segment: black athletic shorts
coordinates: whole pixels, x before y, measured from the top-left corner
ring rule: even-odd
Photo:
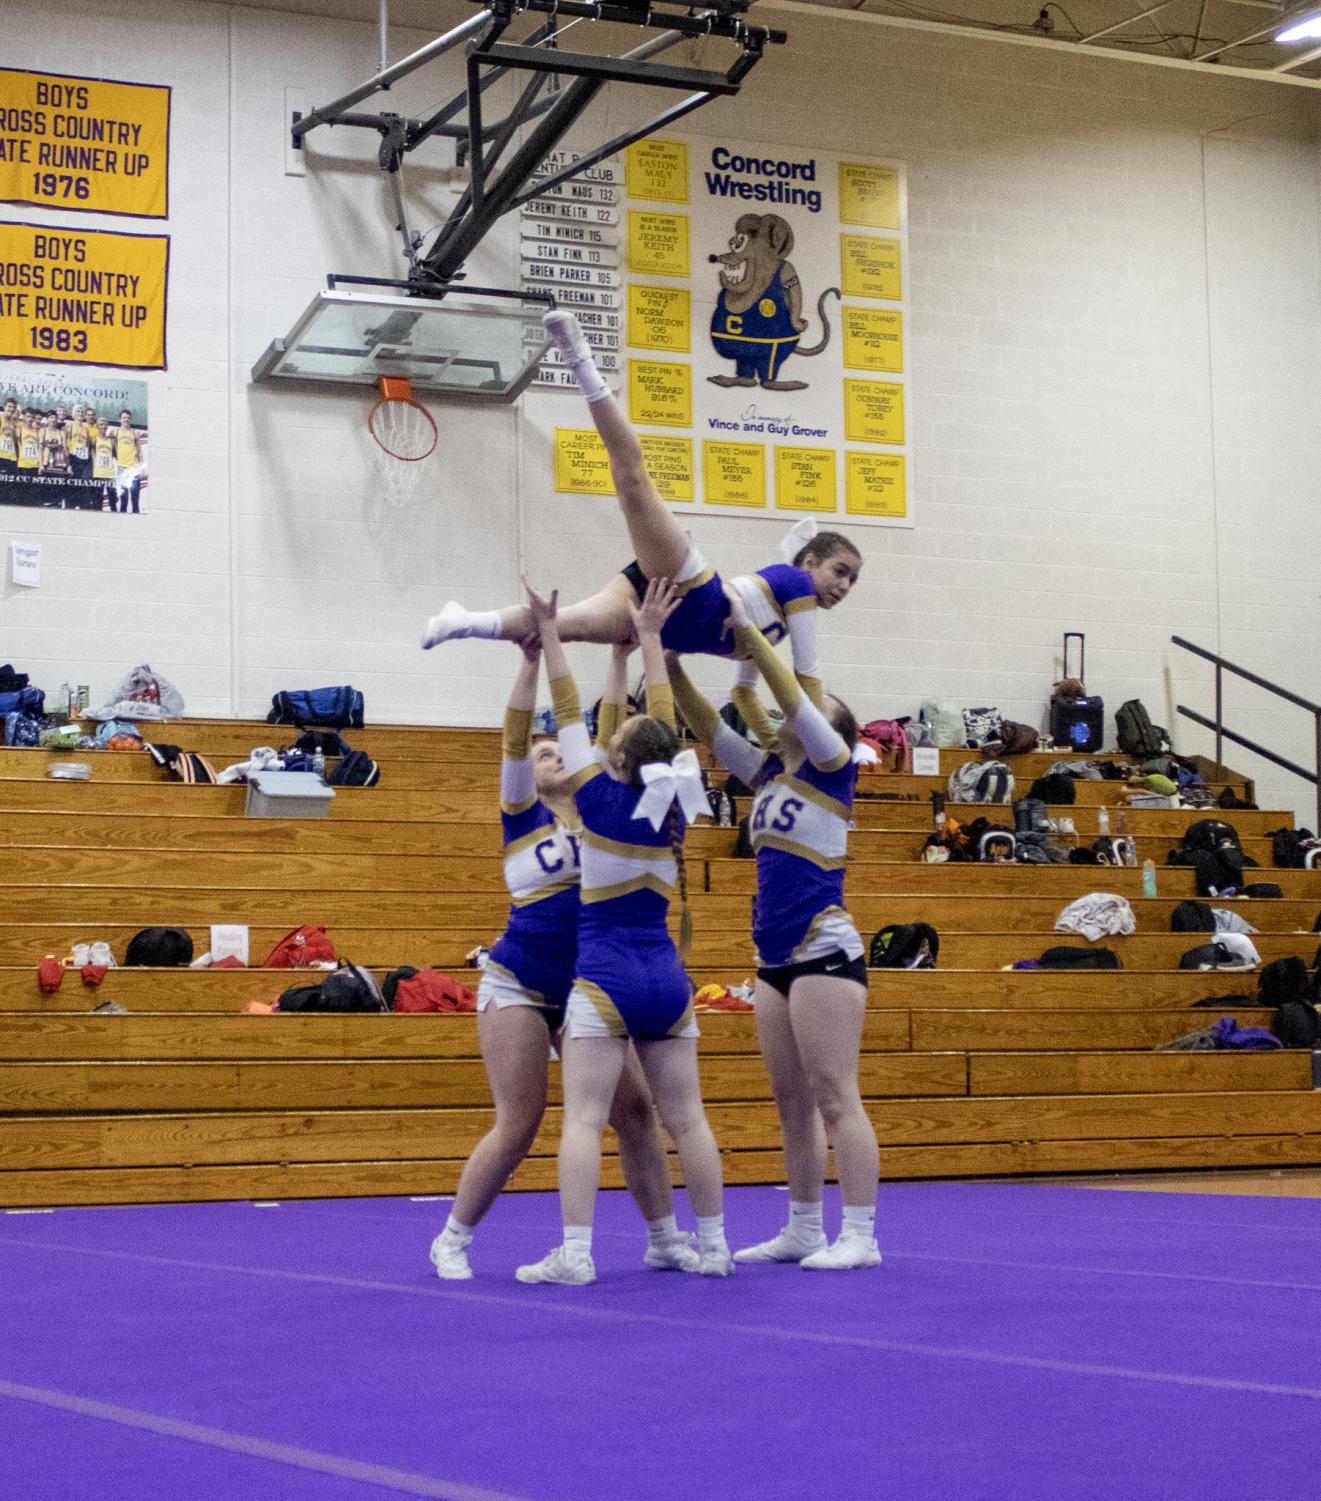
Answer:
[[[649,581],[635,559],[622,570],[624,576],[633,587],[639,603],[645,599]]]
[[[861,956],[850,959],[840,949],[819,958],[788,965],[757,969],[757,978],[787,998],[794,980],[811,976],[822,976],[853,981],[867,986],[867,968],[865,958]]]

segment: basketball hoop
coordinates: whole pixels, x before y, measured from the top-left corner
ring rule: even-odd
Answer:
[[[368,416],[368,429],[376,444],[377,467],[385,498],[397,508],[411,500],[421,486],[425,471],[423,463],[438,447],[438,431],[436,423],[425,407],[412,397],[410,379],[403,377],[381,377],[378,383],[380,397]]]

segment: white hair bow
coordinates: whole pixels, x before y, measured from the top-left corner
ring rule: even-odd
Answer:
[[[676,798],[683,813],[690,822],[697,817],[711,810],[703,785],[700,766],[694,750],[681,751],[670,763],[658,762],[644,764],[639,770],[645,788],[631,816],[635,819],[647,819],[658,832]]]
[[[787,531],[781,541],[780,548],[785,561],[791,564],[799,551],[818,535],[818,525],[814,517],[809,516],[803,518]]]
[[[879,757],[873,747],[860,741],[856,744],[852,753],[852,761],[858,765],[873,765],[878,763]]]

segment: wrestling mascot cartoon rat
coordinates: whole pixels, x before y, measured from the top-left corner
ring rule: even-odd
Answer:
[[[839,288],[829,288],[818,298],[818,313],[824,330],[819,344],[800,348],[799,340],[808,323],[801,315],[802,290],[795,270],[787,258],[794,246],[793,228],[777,214],[744,214],[737,219],[727,253],[708,257],[710,263],[718,264],[721,288],[711,325],[712,344],[719,357],[735,361],[735,375],[709,376],[710,382],[722,387],[754,387],[781,392],[807,389],[806,381],[777,379],[789,355],[811,356],[821,354],[830,340],[830,327],[825,315],[826,298],[840,295]]]

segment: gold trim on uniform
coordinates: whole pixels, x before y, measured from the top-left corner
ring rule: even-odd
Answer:
[[[511,896],[511,906],[515,908],[524,908],[564,891],[578,888],[579,882],[575,877],[539,889],[533,894],[526,896]]]
[[[507,979],[509,983],[518,988],[543,1005],[547,1005],[544,994],[535,990],[526,984],[508,968],[488,958],[482,972],[483,976],[487,971],[496,971]]]
[[[852,918],[844,907],[832,904],[818,912],[814,917],[804,937],[792,952],[788,961],[789,964],[804,962],[800,957],[806,949],[810,947],[819,935],[821,928],[829,918],[842,918],[852,924]]]
[[[539,800],[535,794],[520,804],[512,804],[502,801],[499,806],[502,813],[509,816],[515,816],[526,812],[535,806]],[[522,845],[521,839],[505,846],[506,854]]]
[[[710,566],[706,566],[690,580],[672,581],[674,592],[681,597],[692,590],[710,581],[714,576],[714,571]]]
[[[798,778],[791,773],[785,773],[774,780],[791,788],[796,796],[799,796],[831,813],[835,814],[846,821],[850,818],[850,811],[843,803]]]
[[[664,846],[633,844],[615,840],[585,829],[581,837],[584,845],[602,852],[627,858],[648,860],[673,859],[673,851],[668,844]]]
[[[797,597],[779,607],[782,614],[786,616],[817,607],[817,601],[815,595]]]
[[[694,1019],[694,1009],[690,1000],[681,1016],[668,1031],[668,1036],[675,1037],[680,1036],[683,1031]]]
[[[824,712],[824,687],[823,682],[820,678],[809,675],[796,673],[795,675],[800,686],[813,705],[820,711]]]
[[[615,1003],[599,985],[579,977],[574,982],[573,989],[579,992],[593,1007],[610,1036],[625,1039],[628,1035],[627,1026]]]
[[[656,874],[648,872],[609,886],[592,888],[582,887],[581,900],[584,905],[602,902],[643,890],[650,890],[668,900],[673,896],[674,883],[665,881]]]
[[[592,764],[585,766],[568,778],[565,786],[568,794],[574,794],[583,786],[595,776],[605,774],[601,766],[593,762]]]
[[[772,848],[803,859],[825,871],[836,871],[846,868],[846,857],[829,857],[821,855],[807,846],[796,842],[786,837],[771,833],[759,832],[752,836],[753,849]]]

